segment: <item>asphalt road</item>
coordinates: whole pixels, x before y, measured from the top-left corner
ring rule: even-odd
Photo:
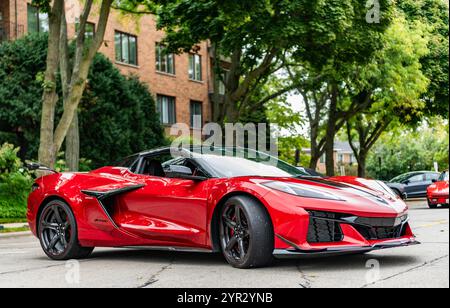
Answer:
[[[14,238],[0,238],[0,287],[146,287],[150,288],[165,287],[201,287],[283,287],[304,288],[327,287],[368,287],[372,288],[389,287],[449,287],[449,209],[429,210],[423,201],[411,203],[411,224],[422,245],[375,252],[365,255],[338,257],[310,260],[279,260],[270,268],[247,270],[240,270],[230,267],[219,254],[211,255],[205,254],[145,251],[118,249],[96,249],[91,259],[78,262],[54,262],[45,257],[36,239],[30,236]]]

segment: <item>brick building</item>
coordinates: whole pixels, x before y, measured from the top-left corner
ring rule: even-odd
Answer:
[[[352,149],[348,142],[340,141],[335,141],[334,146],[334,160],[335,170],[336,174],[343,175],[357,175],[357,162]],[[324,174],[326,173],[326,156],[325,154],[321,156],[317,165],[317,171]],[[302,151],[309,155],[312,149],[306,148]]]
[[[136,75],[147,84],[154,95],[161,121],[167,128],[172,124],[177,122],[189,124],[193,129],[200,128],[202,124],[210,120],[211,114],[210,94],[213,90],[212,62],[207,41],[193,47],[194,53],[178,55],[168,55],[163,52],[164,46],[160,44],[164,36],[163,32],[156,30],[154,17],[149,15],[141,16],[137,19],[122,14],[113,10],[109,20],[105,37],[105,43],[99,51],[105,54],[117,67],[122,73]],[[48,31],[48,20],[47,15],[40,12],[38,8],[31,5],[31,0],[0,0],[0,42],[15,39],[32,32]],[[69,33],[70,38],[74,36],[78,18],[81,14],[82,8],[78,0],[66,0],[66,8]],[[87,29],[86,36],[96,28],[97,12],[94,8]]]

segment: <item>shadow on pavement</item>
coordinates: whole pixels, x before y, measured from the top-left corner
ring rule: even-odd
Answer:
[[[221,254],[217,253],[210,254],[206,253],[176,252],[141,250],[128,250],[118,249],[116,250],[95,251],[89,260],[138,262],[159,263],[163,263],[174,262],[178,265],[205,266],[229,266]],[[384,267],[393,267],[413,265],[418,263],[418,259],[412,256],[398,255],[365,254],[367,255],[355,255],[310,259],[275,260],[271,268],[296,267],[300,267],[306,269],[311,269],[317,272],[325,271],[358,269],[365,268],[367,261],[376,259]]]

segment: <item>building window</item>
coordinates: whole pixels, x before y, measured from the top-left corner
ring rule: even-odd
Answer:
[[[138,65],[137,52],[137,37],[132,35],[116,31],[115,34],[115,47],[116,61],[127,64],[134,65]]]
[[[221,95],[225,95],[226,93],[226,89],[225,82],[228,77],[228,71],[223,71],[221,74],[221,78],[217,78],[218,87],[217,85],[218,90],[218,94]]]
[[[173,97],[166,96],[162,95],[158,95],[157,98],[157,110],[160,116],[160,122],[165,125],[170,125],[175,123],[176,121],[175,100],[175,98]]]
[[[338,159],[339,163],[343,163],[344,161],[344,155],[343,154],[339,154],[338,157]]]
[[[87,22],[85,26],[85,32],[84,37],[86,41],[92,41],[93,38],[95,34],[95,24],[93,23]],[[79,20],[76,20],[75,27],[76,32],[78,33],[79,29],[79,24],[80,26]]]
[[[326,156],[324,153],[320,158],[320,163],[322,164],[326,163]]]
[[[202,102],[195,101],[191,101],[190,106],[190,120],[191,128],[197,129],[201,129],[202,127],[203,122],[202,111]]]
[[[163,44],[157,43],[156,44],[156,71],[174,75],[175,75],[175,67],[174,54],[166,52],[166,48]]]
[[[30,4],[28,4],[27,9],[27,17],[28,33],[33,33],[48,32],[49,28],[49,24],[48,15],[49,14],[41,12],[39,8]]]
[[[202,81],[202,59],[200,55],[196,54],[190,54],[189,57],[189,77],[191,80]]]

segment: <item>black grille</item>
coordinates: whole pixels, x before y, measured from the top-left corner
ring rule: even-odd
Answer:
[[[404,235],[404,231],[401,226],[393,227],[371,227],[355,226],[355,227],[359,233],[361,233],[365,239],[370,240],[374,240],[393,239],[398,238]]]
[[[337,214],[324,212],[309,212],[310,216],[307,240],[310,244],[311,243],[337,242],[342,241],[343,237],[342,231],[338,222],[332,221],[328,219],[338,219]]]

